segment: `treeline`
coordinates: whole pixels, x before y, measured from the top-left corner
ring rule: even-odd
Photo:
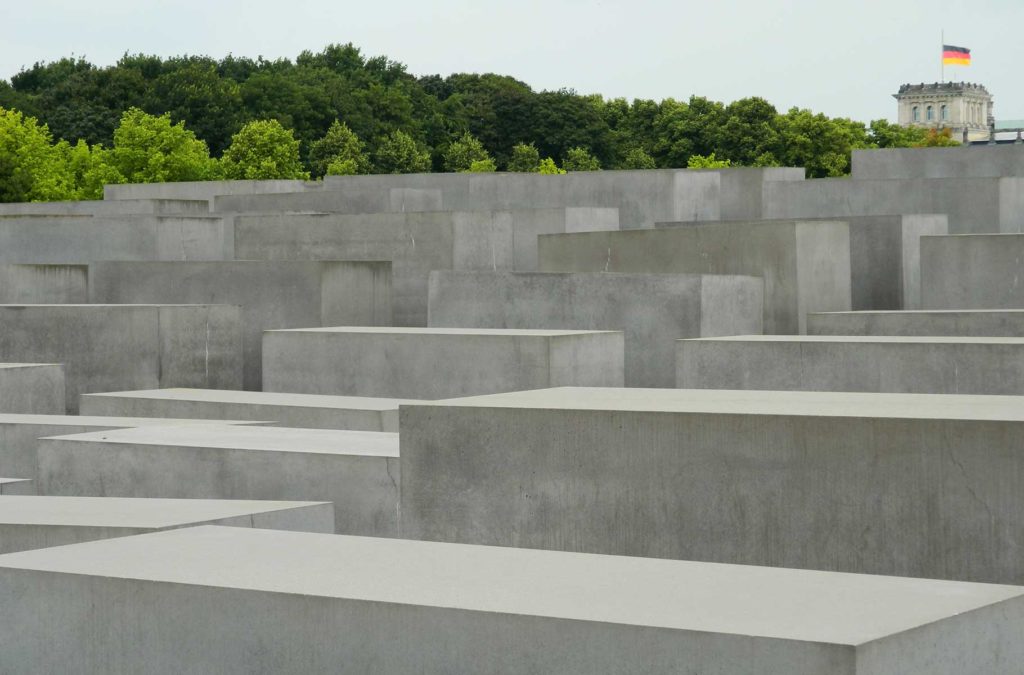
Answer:
[[[762,98],[746,98],[727,104],[693,96],[688,101],[607,99],[566,90],[537,92],[512,77],[490,74],[410,75],[404,65],[383,57],[365,58],[356,46],[331,44],[320,53],[304,52],[293,61],[240,58],[125,56],[114,66],[99,68],[80,58],[37,64],[0,83],[0,107],[44,124],[56,145],[63,141],[83,155],[86,147],[115,151],[129,111],[137,128],[142,113],[180,123],[205,145],[210,158],[238,167],[238,135],[255,121],[276,121],[296,143],[300,171],[316,178],[329,172],[344,173],[465,170],[549,170],[665,168],[708,165],[708,159],[737,166],[805,166],[811,178],[847,174],[852,148],[901,147],[930,142],[923,131],[902,128],[880,120],[866,124],[794,108],[782,114]],[[109,171],[111,179],[135,180],[118,169]],[[246,150],[252,163],[261,150],[258,143]],[[248,133],[275,136],[277,128]],[[11,144],[0,137],[0,154]]]

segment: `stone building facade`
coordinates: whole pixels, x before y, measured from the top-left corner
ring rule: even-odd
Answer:
[[[962,82],[925,84],[904,84],[894,96],[898,102],[898,119],[900,125],[928,128],[950,128],[954,139],[963,141],[965,131],[967,141],[988,139],[991,124],[994,119],[992,95],[982,85]]]

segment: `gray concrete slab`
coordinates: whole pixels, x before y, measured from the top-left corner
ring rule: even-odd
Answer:
[[[330,673],[621,673],[847,675],[953,675],[1019,672],[1024,656],[1024,589],[1018,587],[447,544],[206,526],[6,555],[0,559],[0,646],[11,674],[46,672],[219,673],[285,672]]]
[[[912,214],[947,214],[950,234],[1024,231],[1024,178],[959,178],[859,180],[833,178],[799,182],[771,182],[764,185],[764,218],[810,218]]]
[[[777,336],[753,335],[677,340],[676,387],[690,389],[740,389],[965,394],[1024,395],[1024,338],[921,336],[837,336],[833,335]]]
[[[805,314],[810,311],[838,311],[851,309],[850,237],[848,224],[837,221],[787,221],[772,223],[711,223],[638,232],[601,232],[543,236],[539,238],[539,264],[542,272],[592,272],[726,274],[761,276],[764,281],[764,333],[800,333],[805,331]]]
[[[812,313],[808,315],[808,333],[815,335],[895,335],[920,336],[1024,337],[1024,310],[916,310],[918,311]]]
[[[88,200],[82,201],[36,202],[6,203],[0,205],[0,215],[89,215],[98,216],[121,215],[208,215],[210,211],[208,201],[168,199],[138,199],[118,201]]]
[[[38,472],[37,449],[38,439],[45,436],[71,434],[138,426],[162,426],[182,424],[252,424],[252,421],[237,421],[189,419],[147,418],[116,416],[0,414],[0,475],[36,478]]]
[[[973,146],[942,148],[898,148],[867,150],[854,150],[852,154],[852,176],[856,179],[871,179],[875,180],[925,178],[959,178],[1024,176],[1024,147],[1016,145]]]
[[[59,265],[31,264],[0,264],[0,304],[88,304],[88,265],[63,264]]]
[[[674,342],[676,338],[755,333],[761,332],[763,311],[763,283],[760,278],[722,275],[671,275],[596,273],[536,273],[435,271],[431,273],[428,322],[431,327],[452,327],[518,329],[612,329],[625,331],[625,386],[674,387],[674,374],[664,366],[674,358]]]
[[[152,499],[40,496],[2,496],[0,500],[0,553],[8,553],[201,525],[215,525],[328,533],[334,533],[333,506],[327,502],[183,499]]]
[[[853,310],[894,310],[919,308],[921,291],[920,276],[920,240],[923,235],[948,235],[948,220],[946,215],[915,214],[911,215],[850,217],[838,219],[848,224],[850,240],[851,305]],[[658,223],[657,228],[688,227],[692,223]],[[772,224],[775,220],[748,221]]]
[[[433,399],[574,384],[581,386],[624,386],[624,339],[622,331],[517,330],[505,329],[342,327],[269,331],[264,334],[264,389],[268,391],[359,396]]]
[[[989,235],[939,236],[922,238],[922,309],[1024,309],[1024,234],[993,234]]]
[[[15,363],[0,363],[0,412],[7,413],[50,414],[63,414],[65,410],[65,386],[64,367],[59,364]]]
[[[34,481],[28,479],[0,477],[0,495],[34,495],[36,492]]]
[[[243,215],[235,218],[235,258],[252,260],[392,260],[394,320],[400,326],[425,326],[427,322],[428,276],[432,270],[535,270],[537,265],[537,238],[539,234],[572,232],[588,229],[618,229],[618,211],[607,209],[533,209],[497,211],[412,212],[359,214],[297,214]]]
[[[0,360],[64,364],[67,412],[76,412],[81,393],[177,386],[238,389],[242,384],[242,340],[240,308],[228,305],[0,305]]]
[[[401,407],[402,537],[454,542],[1001,583],[1024,583],[1018,523],[1024,518],[1024,401],[1021,397],[827,392],[565,388],[469,398]]]
[[[57,216],[39,214],[0,216],[0,263],[66,264],[83,263],[99,260],[224,260],[233,258],[233,237],[231,223],[220,217],[208,216],[175,216],[165,215]]]
[[[297,180],[243,180],[179,182],[135,184],[109,184],[104,186],[104,201],[145,200],[204,200],[212,207],[214,198],[219,195],[257,194],[313,190],[322,187],[322,183]]]
[[[156,303],[193,303],[237,305],[241,307],[244,389],[261,390],[262,332],[269,329],[345,325],[369,326],[392,325],[391,288],[391,263],[381,261],[231,261],[199,262],[103,262],[91,264],[89,270],[89,302],[111,304]]]
[[[166,389],[88,394],[81,396],[80,411],[83,415],[195,418],[274,421],[276,426],[373,431],[398,432],[398,405],[421,402],[415,399],[380,398],[201,389],[170,388]]]
[[[400,482],[397,433],[214,425],[179,426],[142,427],[50,437],[38,441],[39,489],[41,494],[106,497],[302,500],[333,502],[336,532],[374,536],[396,536],[398,531]]]

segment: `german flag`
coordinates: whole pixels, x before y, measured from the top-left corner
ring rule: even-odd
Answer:
[[[948,45],[943,45],[943,65],[962,65],[967,66],[971,64],[971,56],[970,49]]]

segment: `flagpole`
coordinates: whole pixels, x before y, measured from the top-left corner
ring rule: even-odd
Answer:
[[[944,27],[940,32],[940,42],[941,40],[940,49],[940,84],[944,84],[944,49],[945,45],[944,36]]]

